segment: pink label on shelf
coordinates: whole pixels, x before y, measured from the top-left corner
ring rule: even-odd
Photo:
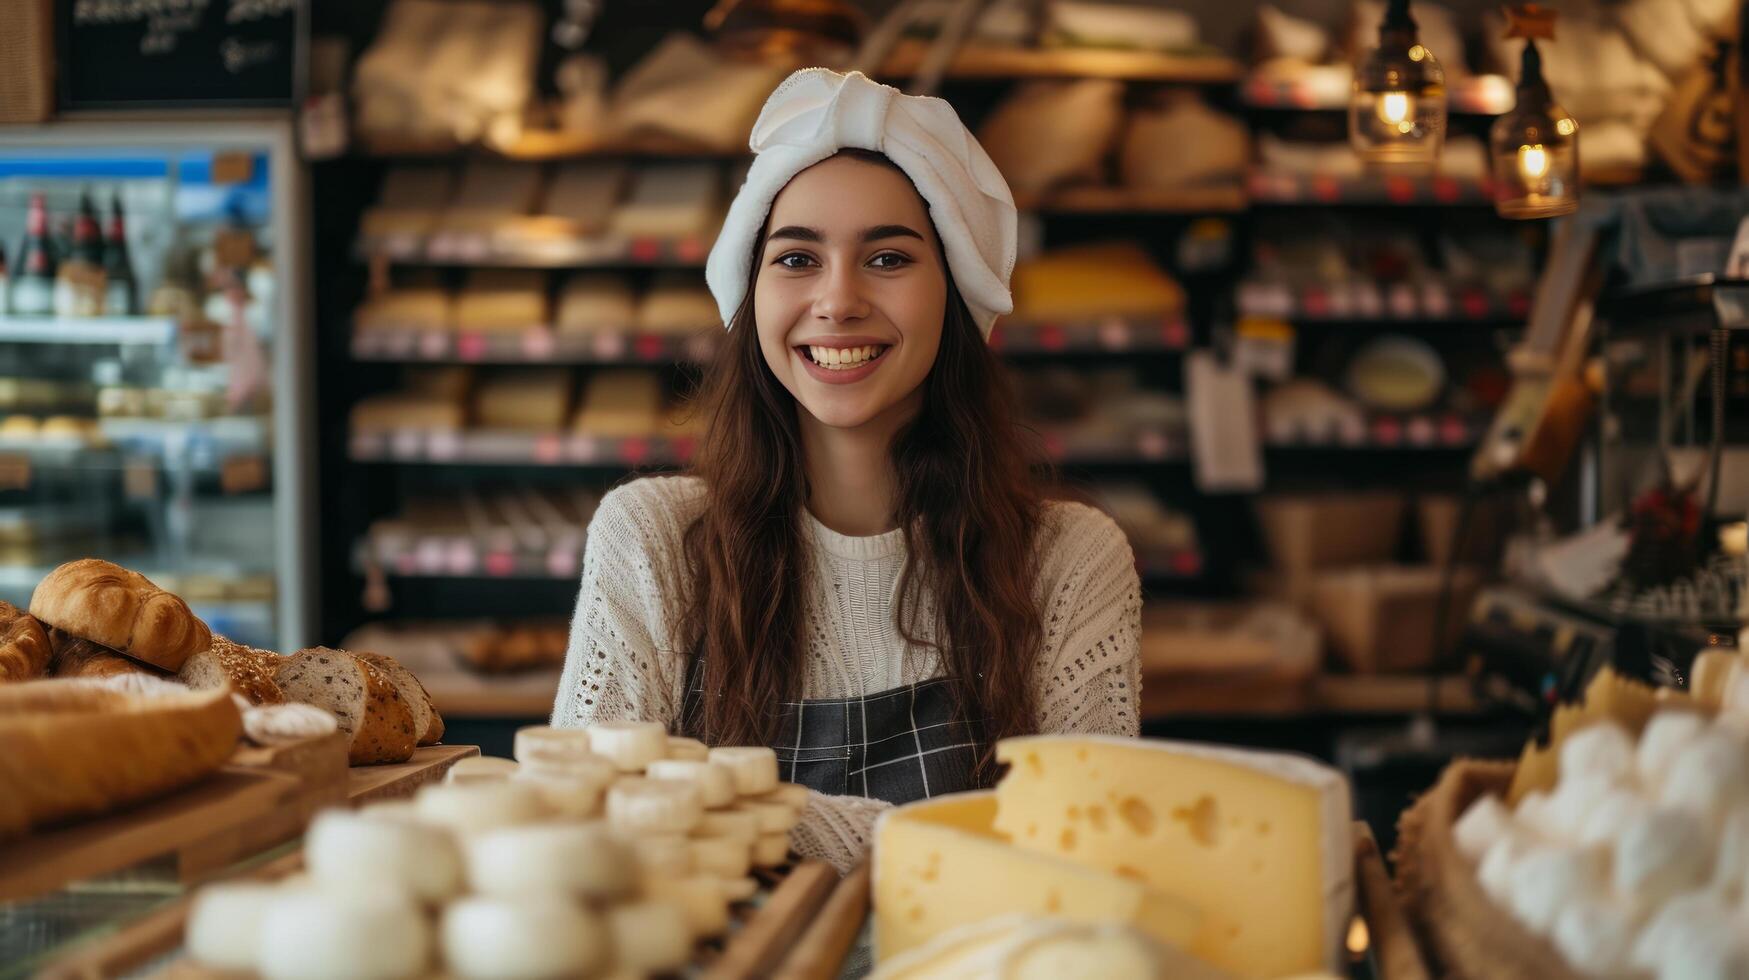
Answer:
[[[354,357],[360,359],[370,359],[377,355],[381,346],[381,331],[374,331],[367,330],[353,332],[351,344],[351,352]]]
[[[1342,186],[1340,180],[1334,177],[1321,175],[1312,177],[1310,181],[1310,195],[1321,202],[1336,202],[1342,195]]]
[[[520,348],[524,357],[533,360],[544,360],[549,358],[553,355],[555,348],[555,340],[552,332],[544,329],[525,331],[520,338]]]
[[[556,546],[549,551],[546,562],[547,571],[552,577],[568,579],[579,574],[579,556],[575,549],[563,546]]]
[[[1402,319],[1412,318],[1416,313],[1419,305],[1413,288],[1404,282],[1392,285],[1388,294],[1387,303],[1393,316]]]
[[[1171,567],[1174,573],[1187,577],[1199,574],[1202,564],[1200,554],[1193,552],[1178,552],[1173,555],[1170,562]]]
[[[463,576],[472,574],[478,566],[478,552],[476,546],[469,540],[455,540],[450,543],[445,555],[446,567],[450,575]]]
[[[1439,424],[1439,439],[1447,445],[1461,445],[1469,439],[1470,434],[1468,424],[1460,417],[1448,415],[1441,418]]]
[[[662,256],[662,245],[659,240],[648,238],[638,238],[631,241],[628,253],[631,260],[644,263],[655,262]]]
[[[1056,432],[1043,433],[1042,439],[1044,451],[1051,460],[1060,460],[1064,457],[1066,448],[1063,439]]]
[[[697,262],[705,258],[706,249],[702,240],[695,236],[689,236],[677,240],[673,246],[674,255],[677,260],[685,262]]]
[[[1100,346],[1109,350],[1120,351],[1129,349],[1131,345],[1131,331],[1128,322],[1119,317],[1107,317],[1100,322],[1097,331],[1097,336]]]
[[[987,341],[987,346],[993,351],[1001,351],[1007,344],[1006,336],[1007,326],[999,321],[992,329]]]
[[[418,571],[424,574],[438,574],[443,572],[446,566],[445,559],[445,547],[441,540],[434,538],[420,538],[414,549],[415,565]]]
[[[618,450],[618,457],[626,463],[632,466],[639,466],[648,458],[650,446],[646,440],[634,437],[621,440]]]
[[[562,447],[561,437],[556,433],[544,433],[536,436],[532,449],[533,460],[537,463],[545,465],[557,464],[560,460]]]
[[[1488,298],[1481,289],[1471,287],[1463,290],[1460,299],[1460,306],[1465,316],[1471,319],[1480,319],[1487,315],[1489,308]]]
[[[1431,183],[1432,196],[1439,202],[1449,204],[1458,201],[1462,193],[1461,185],[1454,179],[1447,177],[1434,177]]]
[[[1406,437],[1408,444],[1416,446],[1429,446],[1434,443],[1436,436],[1436,426],[1433,420],[1425,416],[1416,416],[1409,419],[1406,429]]]
[[[462,453],[462,441],[459,432],[448,430],[435,430],[429,433],[427,444],[427,451],[431,460],[448,462],[458,460]]]
[[[384,454],[385,442],[383,435],[378,432],[354,432],[350,440],[350,454],[353,459],[366,460],[379,458]]]
[[[1166,458],[1170,454],[1171,446],[1171,441],[1165,433],[1155,430],[1146,430],[1138,434],[1137,441],[1138,454],[1145,460],[1158,460]]]
[[[571,461],[579,463],[593,463],[599,458],[600,454],[599,446],[594,438],[584,435],[573,435],[567,441],[567,455]]]
[[[1372,436],[1374,441],[1381,446],[1396,446],[1402,441],[1403,431],[1403,425],[1394,417],[1380,417],[1373,420],[1372,427]]]
[[[499,551],[486,553],[484,561],[484,568],[487,574],[494,577],[507,577],[514,574],[516,565],[514,556],[510,553]]]
[[[1167,347],[1173,349],[1185,349],[1189,347],[1190,341],[1189,329],[1187,323],[1180,319],[1167,319],[1162,326],[1162,338]]]
[[[389,453],[395,458],[405,460],[418,459],[423,455],[425,440],[421,431],[402,429],[394,431],[390,437]]]
[[[1065,338],[1063,329],[1057,324],[1046,324],[1039,327],[1037,333],[1037,345],[1040,349],[1048,351],[1061,351],[1065,346]]]
[[[636,356],[642,360],[649,361],[666,360],[664,339],[658,336],[649,334],[641,334],[634,339],[633,346]]]
[[[478,361],[485,356],[487,349],[487,340],[483,335],[476,333],[463,333],[456,336],[456,354],[459,359],[465,361]]]
[[[709,361],[714,355],[716,348],[715,332],[691,337],[686,344],[687,359],[696,363],[704,363]]]
[[[1385,193],[1388,200],[1397,204],[1406,204],[1411,202],[1415,199],[1417,187],[1413,179],[1400,176],[1393,176],[1385,178]]]
[[[417,573],[418,569],[415,555],[411,552],[404,551],[396,555],[392,563],[399,575],[413,575]]]
[[[616,333],[600,333],[593,336],[591,343],[591,351],[597,359],[607,361],[623,359],[626,347],[626,340],[623,334]]]
[[[696,440],[690,436],[679,436],[670,441],[671,451],[675,461],[683,464],[690,461],[696,449]]]
[[[1330,300],[1328,295],[1322,288],[1315,286],[1308,286],[1304,291],[1301,298],[1301,305],[1305,315],[1313,317],[1321,317],[1328,316],[1330,312]]]
[[[418,354],[425,359],[439,359],[447,356],[450,348],[450,337],[446,334],[435,332],[425,332],[417,335]]]
[[[1528,316],[1531,306],[1531,298],[1529,294],[1520,291],[1516,291],[1508,295],[1506,302],[1507,308],[1510,315],[1516,318],[1522,318]]]

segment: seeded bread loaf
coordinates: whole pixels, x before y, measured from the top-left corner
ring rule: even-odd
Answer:
[[[288,700],[317,705],[333,714],[350,741],[349,759],[352,765],[403,762],[411,757],[418,739],[413,713],[386,672],[345,651],[318,647],[307,649],[285,659],[274,678]]]
[[[444,729],[444,723],[429,694],[412,671],[390,656],[369,652],[356,652],[356,656],[387,674],[395,685],[403,701],[407,703],[413,712],[418,745],[431,745],[440,742]]]
[[[142,575],[101,560],[85,559],[61,565],[42,580],[34,590],[29,611],[46,627],[58,628],[76,637],[92,641],[119,653],[173,673],[192,656],[210,646],[211,632],[180,598],[160,589]]]
[[[178,673],[179,678],[190,687],[203,690],[228,686],[254,705],[283,704],[286,698],[273,678],[283,658],[273,652],[244,645],[215,634],[209,648],[189,658]]]
[[[35,618],[8,603],[0,601],[0,683],[38,678],[45,673],[51,654],[51,647],[45,630]]]
[[[59,678],[105,678],[131,674],[142,674],[160,678],[173,676],[166,672],[121,655],[106,647],[90,640],[77,637],[57,628],[49,628],[47,632],[51,653],[48,668],[49,676]]]
[[[57,821],[100,814],[180,788],[214,771],[234,752],[241,729],[240,713],[226,691],[180,692],[147,696],[130,695],[72,680],[46,680],[0,687],[0,839]]]

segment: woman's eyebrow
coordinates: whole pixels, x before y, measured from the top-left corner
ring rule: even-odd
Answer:
[[[923,237],[918,231],[901,224],[886,224],[869,227],[863,231],[859,237],[862,244],[882,239],[898,237],[907,237],[923,241]],[[790,225],[778,228],[767,236],[767,242],[781,239],[794,240],[815,243],[824,243],[826,237],[818,230],[810,227]]]

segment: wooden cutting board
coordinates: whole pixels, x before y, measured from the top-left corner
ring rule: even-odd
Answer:
[[[462,759],[481,755],[478,746],[450,745],[437,745],[418,748],[409,762],[356,767],[348,772],[347,800],[354,806],[380,801],[409,798],[423,785],[441,781],[452,766]]]

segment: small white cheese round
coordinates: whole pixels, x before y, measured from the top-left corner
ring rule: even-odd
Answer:
[[[475,891],[491,895],[514,896],[536,891],[548,891],[594,899],[610,899],[628,894],[636,885],[638,866],[632,852],[599,823],[546,823],[503,828],[478,834],[466,841],[468,880]]]
[[[729,903],[718,880],[707,876],[694,875],[682,877],[645,877],[643,885],[645,899],[669,902],[681,908],[686,918],[689,929],[695,938],[709,938],[723,935],[729,927]]]
[[[752,856],[754,865],[758,867],[777,867],[787,862],[789,854],[789,841],[787,833],[770,833],[762,835],[754,842]]]
[[[668,747],[668,736],[663,725],[656,722],[605,722],[589,727],[589,737],[594,753],[610,760],[621,773],[641,773],[652,762],[665,758]]]
[[[1728,814],[1722,824],[1717,843],[1714,873],[1709,887],[1731,900],[1741,902],[1744,897],[1744,887],[1749,881],[1749,807],[1739,807]]]
[[[1560,833],[1549,818],[1549,809],[1553,794],[1539,790],[1534,790],[1521,797],[1514,811],[1514,821],[1517,829],[1539,839],[1558,839]]]
[[[661,975],[680,972],[691,960],[692,933],[683,908],[672,901],[651,900],[619,905],[606,912],[607,927],[612,939],[615,968],[637,976]]]
[[[779,785],[778,763],[774,750],[767,747],[717,747],[709,750],[709,761],[723,763],[733,772],[737,794],[745,796],[754,796],[775,791]]]
[[[677,834],[660,834],[638,833],[617,837],[630,848],[636,857],[643,876],[683,877],[694,873],[693,854],[688,837]]]
[[[517,773],[513,780],[534,788],[548,808],[558,816],[574,819],[584,819],[596,816],[600,813],[604,793],[607,783],[592,776],[572,776],[551,774],[536,770],[525,770]]]
[[[284,890],[263,912],[254,968],[267,980],[395,980],[423,975],[430,963],[432,942],[428,920],[408,896],[391,889],[350,886]]]
[[[1557,841],[1572,841],[1577,837],[1584,823],[1603,799],[1626,788],[1616,777],[1600,774],[1585,774],[1581,773],[1561,781],[1555,793],[1550,796],[1540,815],[1540,822],[1546,835]]]
[[[703,742],[693,738],[674,736],[670,736],[667,740],[666,758],[672,760],[699,761],[706,761],[708,757],[708,748]]]
[[[1648,721],[1642,732],[1636,752],[1636,769],[1640,782],[1650,793],[1655,794],[1663,781],[1663,777],[1676,757],[1690,741],[1699,736],[1707,727],[1707,720],[1697,713],[1680,710],[1665,710],[1657,713]]]
[[[759,817],[751,812],[738,809],[707,811],[700,823],[693,832],[695,836],[721,836],[743,839],[751,843],[761,832]]]
[[[1521,828],[1492,843],[1484,854],[1477,871],[1478,879],[1484,890],[1494,902],[1504,908],[1510,908],[1511,886],[1511,872],[1518,862],[1539,845],[1539,839]]]
[[[479,756],[457,760],[445,774],[444,783],[499,782],[509,779],[518,771],[518,764],[513,760],[498,757]]]
[[[446,826],[459,833],[467,833],[532,822],[546,818],[550,812],[538,791],[524,782],[499,782],[428,785],[418,792],[414,801],[421,819]]]
[[[1636,750],[1633,736],[1625,727],[1613,721],[1602,721],[1583,728],[1567,737],[1561,747],[1559,758],[1559,778],[1562,783],[1577,775],[1600,776],[1613,781],[1629,780],[1635,776]]]
[[[1749,801],[1749,746],[1741,737],[1715,727],[1692,738],[1671,761],[1660,788],[1658,800],[1663,807],[1685,810],[1698,816],[1710,827],[1715,826],[1732,807]]]
[[[730,903],[750,901],[759,892],[759,882],[753,877],[743,877],[734,879],[723,879],[718,882],[722,887],[722,893]]]
[[[805,809],[810,802],[811,791],[808,787],[793,783],[780,783],[776,789],[769,793],[763,795],[757,798],[765,802],[777,802],[787,804],[799,812]]]
[[[693,783],[643,778],[621,779],[607,791],[606,817],[617,832],[628,834],[643,833],[684,834],[695,828],[702,819],[704,810],[697,785]]]
[[[694,760],[665,759],[650,763],[646,770],[646,778],[693,783],[698,787],[702,804],[707,808],[723,807],[736,801],[736,792],[733,774],[727,767],[706,761]]]
[[[699,873],[718,878],[731,879],[745,877],[751,871],[754,840],[740,837],[694,836],[689,841],[694,867]]]
[[[305,863],[314,880],[342,887],[363,882],[383,882],[396,885],[423,902],[440,903],[460,891],[463,879],[461,861],[453,836],[444,828],[332,808],[317,815],[304,838]]]
[[[522,763],[535,762],[562,764],[575,759],[592,757],[594,753],[589,732],[583,729],[554,727],[541,725],[520,727],[514,735],[513,752],[515,760]]]
[[[248,971],[254,968],[262,923],[266,910],[280,896],[280,889],[272,885],[248,883],[217,883],[200,888],[193,901],[185,934],[185,944],[191,956],[199,963],[220,970]]]
[[[1616,892],[1645,910],[1657,909],[1674,896],[1702,886],[1714,870],[1713,839],[1704,824],[1691,813],[1663,808],[1654,808],[1631,819],[1614,845],[1613,882]]]
[[[1624,787],[1616,787],[1597,801],[1581,822],[1576,837],[1576,842],[1582,845],[1612,844],[1623,834],[1630,823],[1653,808],[1653,804],[1634,790]]]
[[[441,943],[448,971],[464,980],[537,980],[588,975],[608,960],[610,938],[595,914],[563,895],[534,893],[512,896],[475,896],[458,901],[446,908],[441,924]]]
[[[755,818],[760,834],[786,833],[795,826],[799,819],[799,813],[787,804],[743,798],[732,807],[730,811],[750,814]]]
[[[1479,861],[1489,846],[1510,832],[1512,825],[1512,816],[1498,795],[1490,793],[1477,797],[1454,824],[1453,831],[1459,851],[1473,862]]]
[[[1635,925],[1629,909],[1602,894],[1581,897],[1558,912],[1549,938],[1571,966],[1584,975],[1615,978],[1624,973],[1635,934]]]
[[[1564,908],[1585,897],[1604,893],[1607,888],[1607,854],[1600,848],[1581,848],[1569,846],[1541,846],[1533,849],[1514,864],[1508,875],[1512,913],[1526,927],[1539,934],[1546,934],[1552,929],[1556,915]]]
[[[1709,891],[1692,891],[1672,897],[1655,910],[1634,940],[1628,961],[1633,967],[1662,975],[1663,969],[1682,948],[1705,940],[1706,935],[1731,931],[1734,923],[1718,895]]]

